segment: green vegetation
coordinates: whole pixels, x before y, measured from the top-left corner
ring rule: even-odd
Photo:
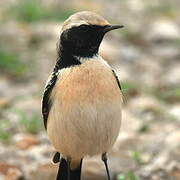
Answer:
[[[12,136],[11,132],[9,131],[10,123],[8,120],[1,120],[0,123],[1,124],[0,127],[0,142],[1,140],[4,144],[5,143],[9,142]]]
[[[121,82],[122,91],[123,90],[127,90],[135,87],[135,85],[133,83],[129,82]]]
[[[129,170],[126,176],[126,180],[138,180],[139,179],[132,170]]]
[[[14,76],[17,78],[23,76],[25,73],[27,69],[27,66],[23,63],[22,62],[19,57],[15,54],[6,52],[1,50],[0,53],[0,71],[9,75]]]
[[[167,102],[171,103],[178,102],[180,101],[180,88],[176,87],[171,87],[173,88],[168,89],[170,88],[166,89],[167,88],[158,89],[154,92],[155,96],[161,100]]]
[[[121,82],[121,85],[122,91],[124,95],[124,97],[130,96],[134,96],[140,93],[141,90],[139,86],[138,88],[138,85],[131,82],[126,82],[128,81],[124,82]]]
[[[131,154],[131,155],[134,160],[135,161],[139,164],[143,163],[142,162],[141,153],[138,151],[133,151]]]
[[[126,176],[124,175],[118,175],[117,178],[117,180],[126,180]]]
[[[16,18],[17,20],[25,22],[30,22],[46,20],[56,20],[63,21],[70,15],[74,13],[74,11],[70,9],[59,7],[55,7],[49,8],[44,6],[40,0],[22,0],[15,6],[10,8],[8,12],[11,16]]]
[[[180,100],[180,87],[162,87],[152,88],[147,86],[143,86],[139,84],[134,84],[136,83],[128,81],[126,82],[121,82],[122,91],[125,96],[134,96],[140,94],[138,93],[142,93],[154,96],[160,100],[166,102],[170,103],[179,102]],[[156,109],[150,108],[152,109],[145,109],[146,112],[152,112],[157,115],[162,114],[161,109]],[[145,128],[146,130],[146,127]]]
[[[150,15],[154,15],[158,16],[160,15],[172,18],[176,16],[177,9],[178,8],[171,3],[170,3],[162,4],[162,3],[158,5],[147,5],[146,9],[146,13]]]
[[[34,113],[30,116],[26,114],[23,112],[19,112],[20,116],[20,123],[21,125],[24,130],[25,131],[32,134],[36,134],[40,132],[41,128],[43,127],[41,119],[39,115],[40,114]]]
[[[150,128],[149,129],[149,124],[145,123],[143,123],[138,130],[139,133],[144,133],[148,132]]]
[[[171,41],[170,43],[175,46],[179,47],[180,45],[180,38],[178,38],[176,39]]]
[[[143,40],[141,35],[140,32],[135,31],[131,30],[130,31],[130,27],[129,29],[125,29],[122,31],[120,31],[120,35],[123,36],[123,39],[128,42],[135,44],[139,46],[140,45],[144,45],[145,43],[145,41]]]
[[[117,180],[139,180],[139,179],[135,174],[133,171],[134,170],[130,170],[125,174],[127,175],[121,175],[121,174],[117,176]]]

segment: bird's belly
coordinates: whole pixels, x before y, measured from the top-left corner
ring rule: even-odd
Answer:
[[[86,105],[82,106],[72,107],[71,112],[66,114],[60,110],[58,114],[50,115],[50,120],[47,128],[48,134],[51,141],[55,148],[65,156],[74,157],[82,157],[86,155],[92,155],[101,153],[106,152],[111,148],[115,141],[118,135],[120,127],[121,115],[121,111],[118,107],[116,103],[108,104],[102,106],[100,105],[92,106],[94,105]]]
[[[62,80],[57,83],[55,91],[53,93],[54,99],[49,115],[48,119],[47,128],[48,135],[52,143],[57,151],[61,152],[64,156],[73,158],[77,159],[81,158],[86,155],[93,155],[101,153],[106,152],[111,148],[115,141],[119,133],[121,118],[121,107],[122,99],[120,91],[112,74],[111,73],[106,78],[100,74],[95,74],[92,70],[89,74],[85,73],[81,76],[77,76],[77,71],[73,77],[73,72],[70,73],[71,77],[66,78],[66,82]],[[102,79],[105,79],[106,81],[102,83]],[[98,77],[98,81],[94,80]],[[58,88],[60,89],[58,92]]]

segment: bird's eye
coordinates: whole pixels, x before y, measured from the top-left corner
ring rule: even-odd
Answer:
[[[79,26],[82,31],[87,31],[88,27],[88,26],[84,24]]]

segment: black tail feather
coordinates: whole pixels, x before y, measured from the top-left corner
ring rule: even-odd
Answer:
[[[60,162],[60,163],[57,176],[56,179],[57,180],[68,180],[68,164],[67,162],[63,157]],[[70,180],[81,180],[81,173],[82,161],[82,159],[78,168],[71,170],[70,168]]]
[[[59,165],[58,173],[56,179],[57,180],[67,180],[68,178],[68,165],[65,159],[62,158]]]

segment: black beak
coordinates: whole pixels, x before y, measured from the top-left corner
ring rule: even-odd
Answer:
[[[122,25],[109,25],[104,28],[104,33],[109,32],[109,31],[121,28],[125,27]]]

